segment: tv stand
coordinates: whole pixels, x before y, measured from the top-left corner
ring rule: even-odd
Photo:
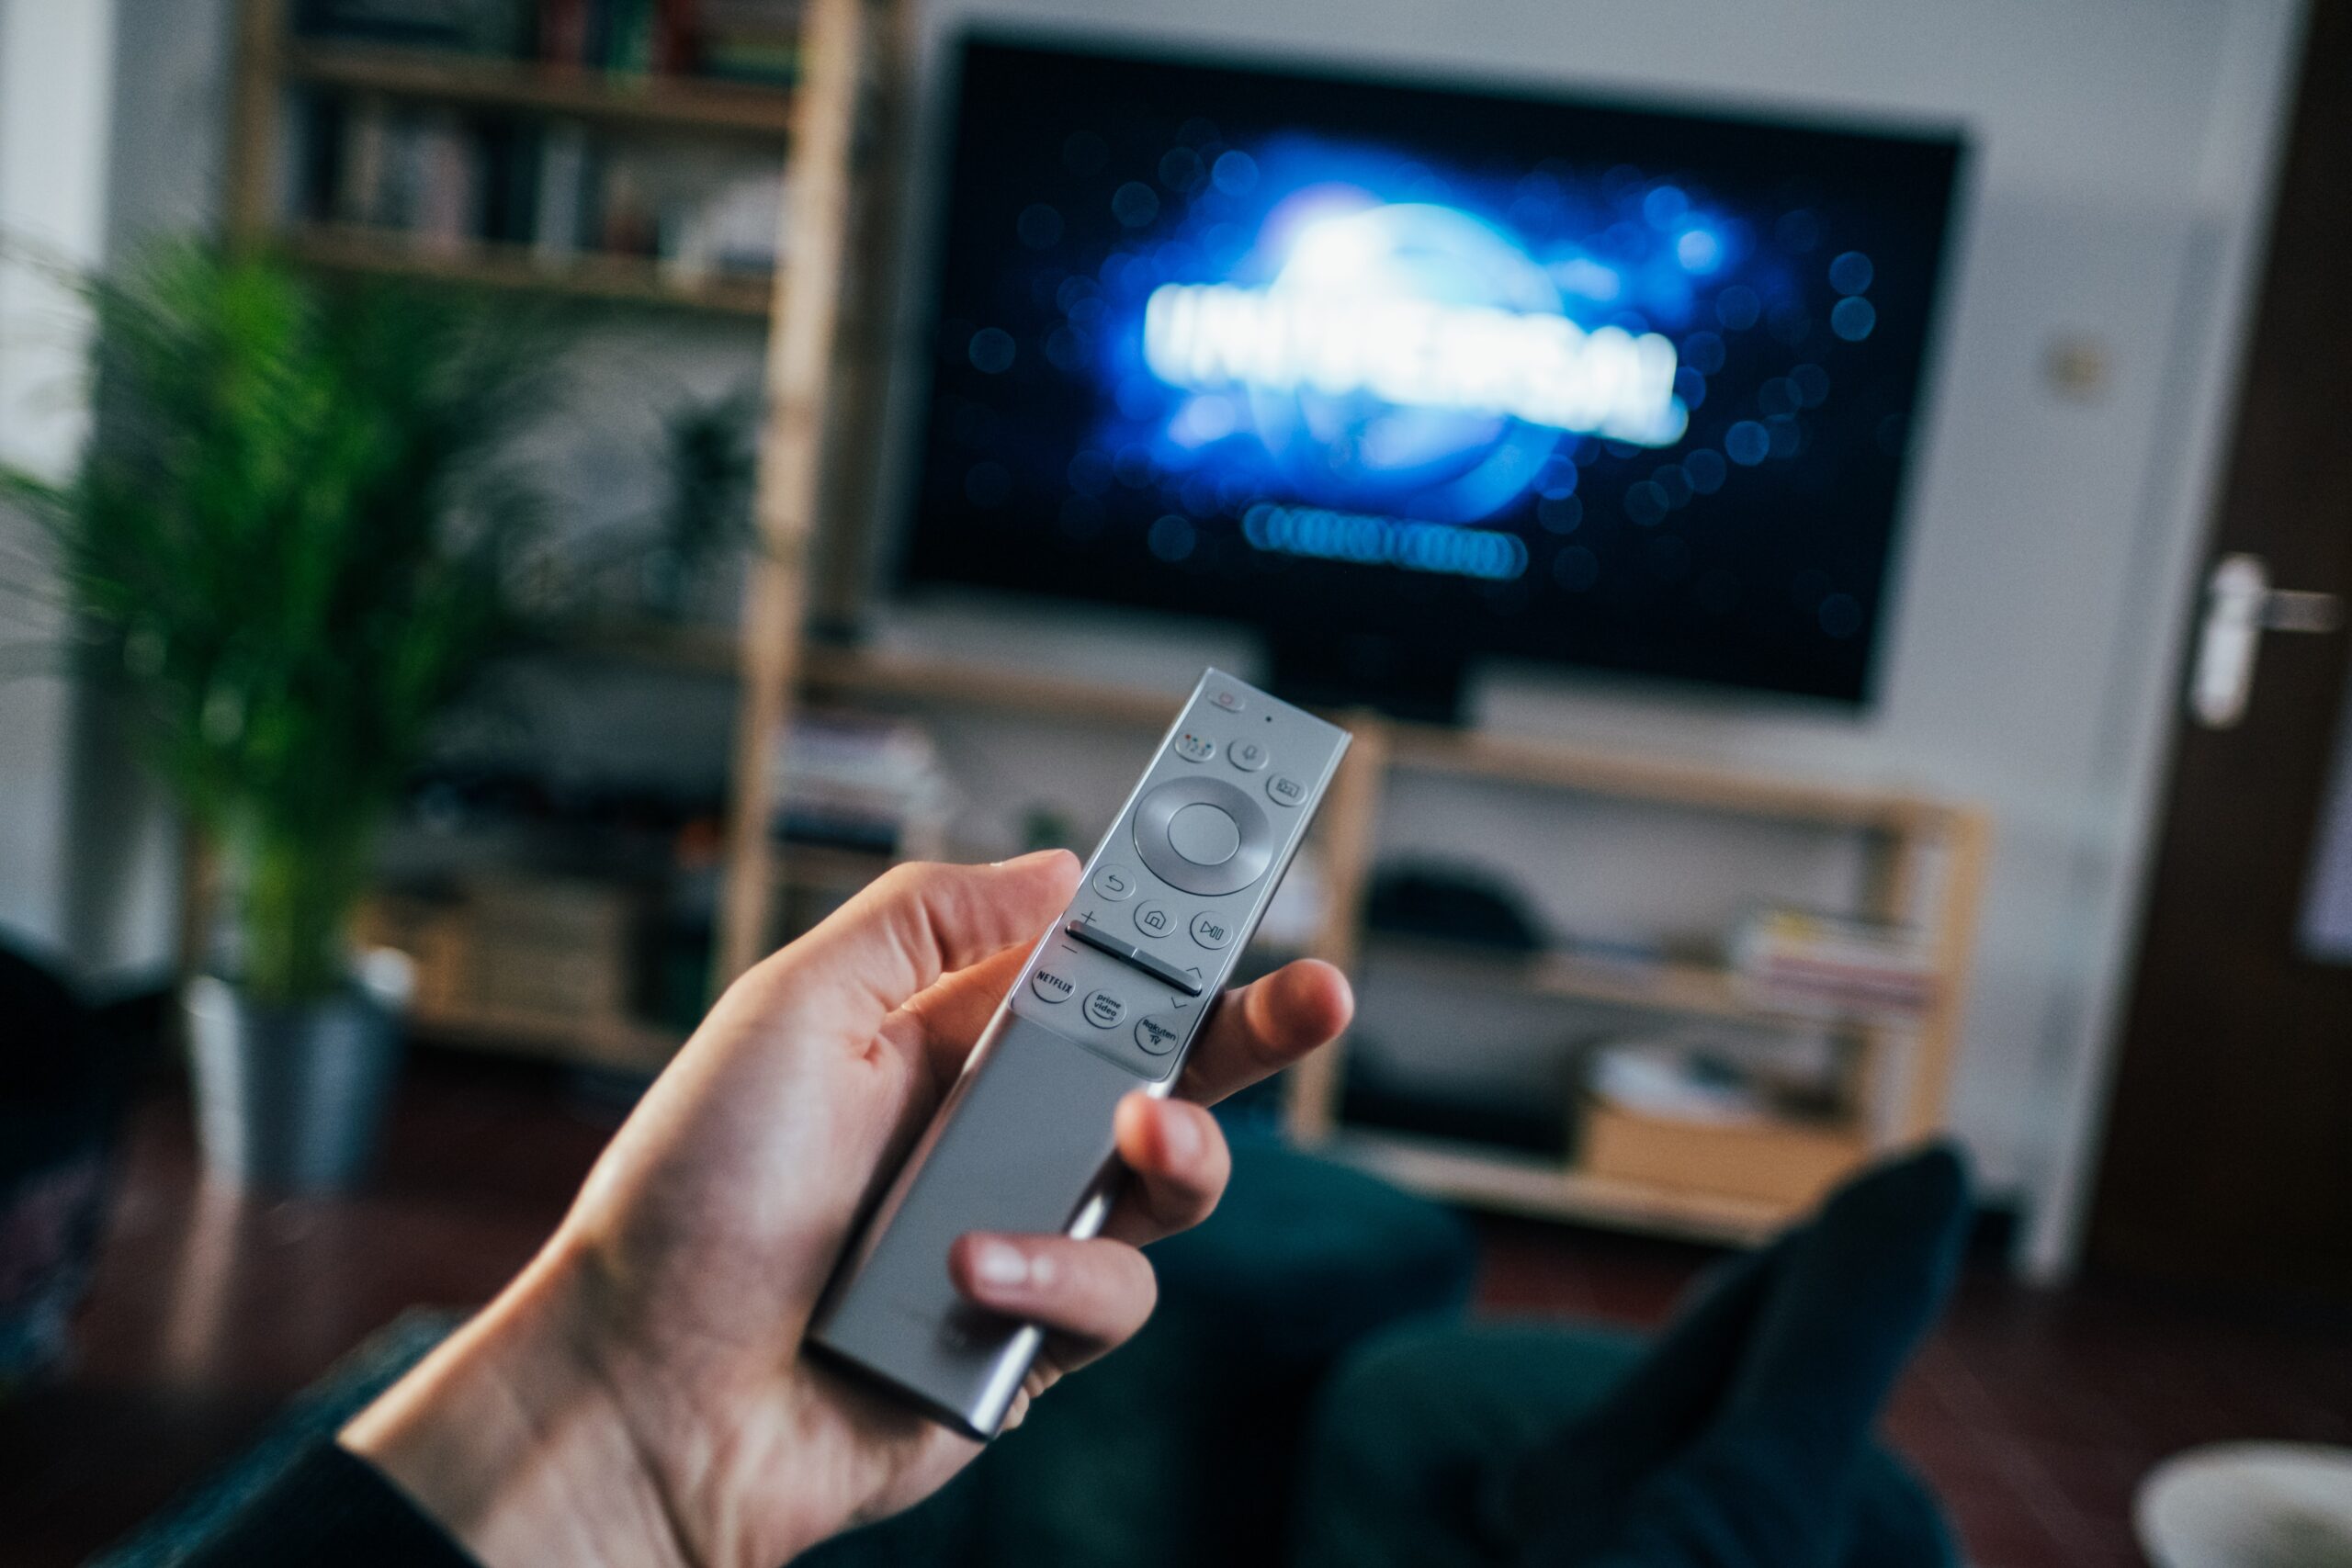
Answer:
[[[1356,740],[1324,802],[1312,842],[1321,919],[1290,953],[1322,957],[1364,983],[1515,997],[1625,1028],[1702,1021],[1758,1032],[1835,1035],[1845,1063],[1838,1103],[1815,1114],[1780,1113],[1732,1125],[1679,1122],[1588,1100],[1550,1108],[1580,1139],[1558,1156],[1458,1135],[1367,1125],[1346,1119],[1347,1041],[1318,1052],[1283,1076],[1290,1139],[1443,1199],[1498,1210],[1719,1241],[1755,1242],[1778,1232],[1830,1185],[1882,1153],[1928,1137],[1940,1127],[1963,1009],[1987,828],[1977,811],[1903,790],[1792,779],[1483,731],[1437,728],[1356,710],[1342,716]],[[1382,857],[1414,854],[1416,812],[1391,815],[1387,802],[1432,787],[1510,791],[1512,810],[1539,818],[1579,801],[1614,801],[1670,824],[1680,813],[1748,823],[1776,839],[1794,828],[1849,840],[1858,852],[1839,912],[1917,930],[1930,952],[1937,984],[1916,1017],[1794,1010],[1750,986],[1728,953],[1629,956],[1559,944],[1530,954],[1374,931],[1366,920],[1365,892]],[[1003,668],[964,657],[808,648],[796,690],[831,706],[953,716],[1014,716],[1146,745],[1163,731],[1182,691],[1129,688],[1057,670]],[[729,868],[771,890],[832,871],[789,844],[756,865]],[[1719,886],[1724,907],[1791,898],[1789,888],[1771,882]],[[1663,831],[1660,875],[1713,877]],[[1515,869],[1528,880],[1576,876],[1577,865],[1545,855]],[[781,935],[770,903],[754,935],[770,945]]]
[[[1372,708],[1396,718],[1451,727],[1462,726],[1469,656],[1460,647],[1371,634],[1322,635],[1303,632],[1275,634],[1269,638],[1269,689],[1288,702],[1326,709]]]

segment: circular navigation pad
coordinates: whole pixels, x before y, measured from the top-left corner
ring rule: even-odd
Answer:
[[[1195,803],[1180,807],[1169,824],[1168,836],[1170,844],[1187,862],[1205,867],[1221,865],[1231,859],[1240,846],[1240,829],[1229,815],[1212,804]]]
[[[1212,776],[1171,780],[1147,794],[1134,814],[1133,835],[1139,856],[1151,871],[1175,888],[1204,897],[1237,893],[1258,881],[1270,867],[1275,838],[1262,810],[1242,790]]]

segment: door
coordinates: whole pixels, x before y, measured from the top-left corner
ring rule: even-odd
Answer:
[[[2183,693],[2162,829],[2089,1232],[2088,1262],[2097,1269],[2273,1292],[2352,1297],[2352,748],[2344,605],[2352,595],[2352,0],[2316,0],[2242,404]]]

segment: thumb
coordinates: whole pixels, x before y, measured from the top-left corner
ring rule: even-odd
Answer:
[[[879,1025],[883,1018],[948,973],[961,970],[1011,946],[1034,941],[1067,905],[1075,888],[1080,863],[1067,850],[1048,850],[987,865],[908,863],[892,868],[781,954],[804,986],[813,980],[853,1010],[846,1022],[859,1032]]]

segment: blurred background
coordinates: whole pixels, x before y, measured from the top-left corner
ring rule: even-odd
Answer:
[[[1204,664],[1330,711],[1359,739],[1247,966],[1316,953],[1349,970],[1362,1006],[1346,1042],[1227,1112],[1238,1136],[1347,1175],[1451,1225],[1401,1295],[1580,1325],[1646,1325],[1721,1251],[1769,1237],[1871,1156],[1949,1130],[1973,1158],[1982,1212],[1960,1303],[1896,1400],[1890,1428],[1984,1564],[2142,1562],[2153,1470],[2199,1444],[2352,1442],[2352,759],[2343,595],[2352,592],[2347,176],[2352,178],[2352,13],[2330,0],[1727,4],[1055,0],[0,0],[0,1467],[15,1562],[79,1562],[293,1421],[356,1398],[528,1257],[609,1133],[727,980],[900,860],[1091,847]]]

